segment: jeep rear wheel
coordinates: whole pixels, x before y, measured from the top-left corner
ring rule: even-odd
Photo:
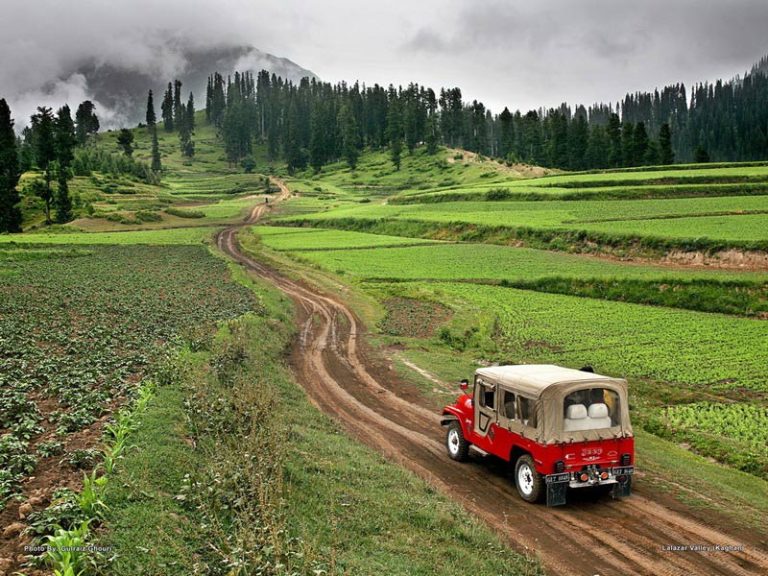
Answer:
[[[519,457],[515,467],[515,479],[517,488],[520,495],[526,502],[534,502],[538,501],[542,493],[543,483],[541,475],[536,471],[533,460],[528,454]]]
[[[457,461],[465,461],[467,458],[469,448],[469,444],[464,437],[461,426],[458,421],[453,421],[449,426],[446,435],[446,445],[449,457]]]

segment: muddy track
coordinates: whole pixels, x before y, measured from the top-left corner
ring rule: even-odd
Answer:
[[[275,285],[295,302],[299,334],[292,349],[291,362],[297,379],[317,407],[340,422],[352,436],[414,472],[492,526],[516,549],[539,556],[550,574],[579,575],[717,575],[751,575],[768,573],[768,557],[762,535],[734,529],[720,529],[700,520],[681,507],[661,503],[640,485],[633,496],[625,501],[578,496],[564,508],[552,508],[524,503],[517,495],[505,465],[499,461],[472,461],[461,465],[447,458],[437,414],[412,388],[388,369],[362,341],[363,325],[342,300],[287,278],[241,252],[236,236],[239,225],[221,231],[216,238],[217,246],[234,260]],[[711,546],[743,545],[743,551],[668,551],[665,546]],[[263,205],[255,207],[243,225],[255,222],[270,207]],[[291,194],[281,182],[275,181],[281,188],[281,200]]]

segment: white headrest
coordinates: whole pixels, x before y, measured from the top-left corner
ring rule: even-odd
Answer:
[[[608,408],[606,404],[602,403],[595,403],[589,406],[588,414],[590,418],[603,418],[608,417]]]
[[[575,404],[568,406],[566,414],[566,418],[574,420],[577,419],[583,419],[587,417],[587,410],[584,404]]]

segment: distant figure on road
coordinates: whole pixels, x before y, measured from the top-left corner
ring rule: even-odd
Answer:
[[[267,197],[265,197],[265,203],[268,204],[269,204],[269,198]]]

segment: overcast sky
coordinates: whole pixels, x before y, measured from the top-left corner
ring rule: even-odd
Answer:
[[[458,85],[467,99],[481,99],[497,113],[507,104],[511,109],[553,106],[563,101],[588,104],[597,101],[616,101],[628,91],[645,90],[679,81],[690,83],[741,74],[768,51],[768,2],[764,0],[455,0],[390,0],[375,3],[358,0],[281,0],[268,2],[257,0],[2,0],[4,16],[0,23],[0,95],[20,102],[22,93],[37,98],[41,86],[55,78],[62,70],[88,55],[137,67],[156,66],[171,74],[180,65],[172,50],[163,50],[161,59],[155,57],[160,40],[170,38],[197,43],[248,43],[273,54],[289,58],[328,81],[342,80],[402,84],[413,81],[434,87]],[[79,79],[68,80],[48,89],[55,99],[77,100],[88,91]]]

